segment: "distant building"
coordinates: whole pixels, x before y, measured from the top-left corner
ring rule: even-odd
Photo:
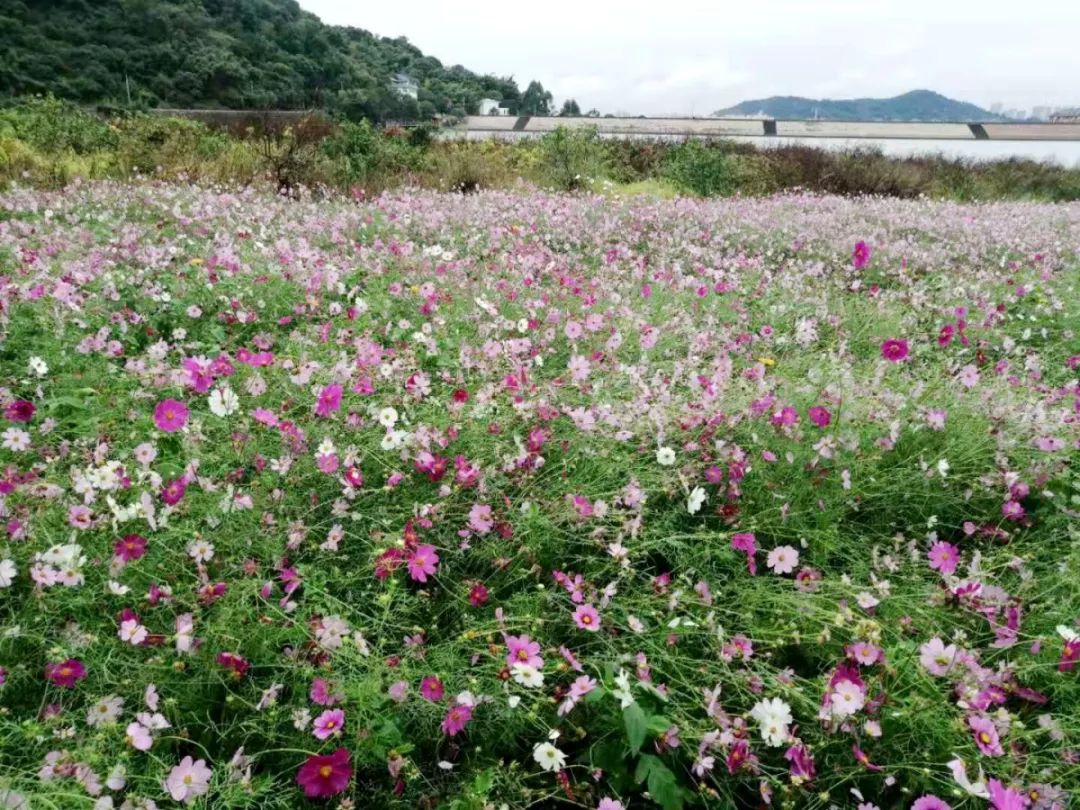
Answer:
[[[1052,111],[1052,107],[1045,105],[1032,107],[1031,117],[1038,120],[1048,120],[1049,117]]]
[[[1050,121],[1054,123],[1080,123],[1080,107],[1073,108],[1060,108],[1050,115]]]
[[[996,115],[1001,115],[1003,111],[1004,107],[1003,103],[999,101],[994,101],[991,105],[989,109],[990,112]]]
[[[502,106],[499,100],[488,98],[484,98],[479,101],[478,108],[478,114],[482,116],[506,116],[510,114],[509,108]]]
[[[412,77],[404,73],[397,73],[392,79],[392,87],[394,91],[400,95],[409,97],[415,100],[418,98],[419,85]]]

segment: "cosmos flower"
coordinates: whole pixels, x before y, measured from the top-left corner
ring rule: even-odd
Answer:
[[[189,413],[187,406],[181,402],[173,399],[165,399],[158,403],[154,411],[154,421],[159,430],[168,433],[173,433],[182,429],[187,421]]]
[[[345,791],[352,777],[349,751],[342,747],[327,755],[312,755],[306,760],[297,772],[296,780],[308,798],[329,798]]]

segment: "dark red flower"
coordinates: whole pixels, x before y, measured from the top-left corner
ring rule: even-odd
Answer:
[[[15,422],[29,422],[32,418],[36,410],[35,406],[32,402],[25,400],[16,400],[8,404],[5,410],[5,415],[8,420]]]
[[[352,776],[352,770],[349,760],[349,751],[344,748],[339,748],[329,755],[316,755],[309,757],[299,769],[296,780],[308,798],[329,798],[345,791]]]
[[[74,688],[77,682],[85,678],[87,673],[86,669],[83,663],[77,659],[69,659],[59,663],[48,664],[45,668],[45,676],[53,685],[65,688]]]

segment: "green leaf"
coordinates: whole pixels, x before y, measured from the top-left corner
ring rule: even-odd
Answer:
[[[656,756],[650,755],[642,755],[635,770],[634,778],[636,782],[641,783],[647,779],[653,767],[663,767],[662,763]]]
[[[648,718],[648,732],[658,735],[668,730],[672,725],[671,721],[663,716],[653,715]]]
[[[486,795],[492,788],[494,784],[495,778],[494,772],[489,769],[479,773],[474,781],[473,789],[479,794]]]
[[[648,789],[653,800],[666,810],[682,810],[683,804],[682,791],[677,782],[675,774],[658,760],[650,767],[648,775]]]
[[[623,710],[623,716],[629,743],[633,752],[639,751],[644,743],[648,725],[643,709],[635,702]]]

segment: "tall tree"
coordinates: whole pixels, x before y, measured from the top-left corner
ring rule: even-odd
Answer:
[[[545,90],[542,84],[534,80],[529,83],[521,98],[519,113],[523,115],[531,115],[546,116],[551,114],[553,101],[553,97],[551,93]]]
[[[582,114],[578,103],[573,99],[567,99],[564,102],[560,111],[560,116],[580,117]]]

